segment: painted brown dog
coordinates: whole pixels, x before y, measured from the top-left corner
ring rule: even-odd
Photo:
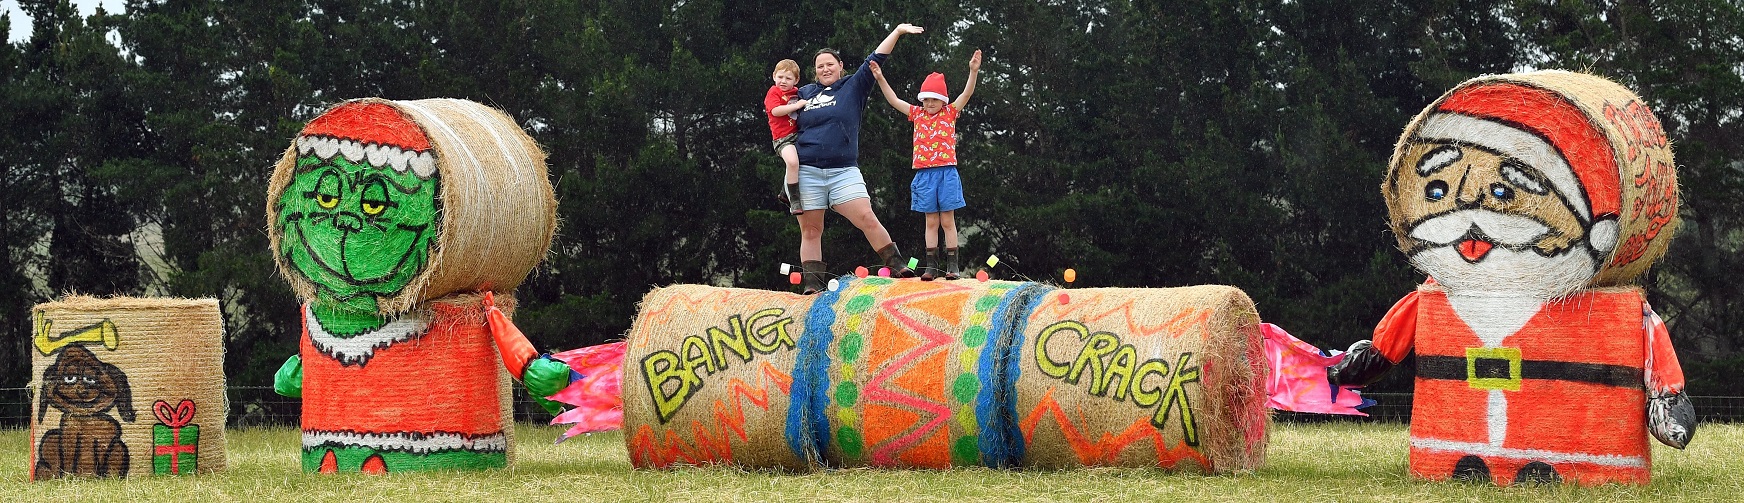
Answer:
[[[120,423],[107,413],[113,407],[124,421],[132,422],[136,418],[130,389],[125,375],[118,367],[101,361],[90,351],[79,345],[69,345],[43,373],[38,422],[43,422],[50,405],[62,413],[58,428],[46,431],[39,444],[32,478],[40,480],[70,475],[91,476],[125,476],[129,468],[128,450],[121,438]]]

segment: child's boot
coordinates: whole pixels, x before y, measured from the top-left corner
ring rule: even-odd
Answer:
[[[798,183],[787,183],[785,186],[785,197],[789,205],[789,210],[791,215],[800,215],[804,213],[802,202],[799,192],[799,187]]]
[[[959,253],[959,248],[947,248],[945,251],[946,258],[945,279],[950,280],[955,280],[960,278]]]
[[[877,251],[883,265],[889,269],[892,277],[903,278],[915,277],[915,271],[907,266],[907,257],[902,255],[893,241]]]
[[[939,260],[939,250],[935,247],[930,248],[926,248],[925,260],[922,268],[924,272],[919,277],[924,281],[932,281],[941,275],[939,273],[941,264]]]
[[[802,294],[807,295],[812,295],[823,291],[826,287],[827,280],[823,277],[827,274],[827,263],[820,261],[802,261],[801,265],[803,270],[802,275],[803,289]]]

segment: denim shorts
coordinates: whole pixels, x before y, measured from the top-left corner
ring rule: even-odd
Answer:
[[[932,213],[957,210],[966,206],[958,170],[955,165],[918,169],[911,184],[912,199],[911,208],[915,212]]]
[[[819,168],[802,164],[799,168],[799,191],[803,210],[826,209],[856,199],[869,197],[862,174],[857,166],[838,168]]]

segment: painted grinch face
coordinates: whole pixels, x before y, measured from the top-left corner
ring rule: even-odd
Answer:
[[[423,179],[414,170],[399,170],[371,165],[366,157],[354,162],[349,155],[332,155],[325,159],[319,149],[298,157],[295,177],[280,196],[277,224],[283,231],[278,252],[288,259],[298,272],[317,285],[318,300],[343,304],[354,308],[374,310],[376,297],[390,297],[399,293],[427,264],[438,209],[435,194],[439,184],[434,173]]]
[[[1581,285],[1595,272],[1598,262],[1585,240],[1590,232],[1570,203],[1540,171],[1520,161],[1480,147],[1449,142],[1421,141],[1406,146],[1387,190],[1396,207],[1393,218],[1406,235],[1404,251],[1417,266],[1451,288],[1479,290],[1507,290],[1513,285],[1536,292],[1555,292]]]

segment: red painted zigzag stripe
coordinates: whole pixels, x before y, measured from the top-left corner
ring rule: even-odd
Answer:
[[[713,402],[714,415],[716,422],[712,430],[701,421],[692,421],[690,427],[696,440],[694,445],[680,436],[677,428],[668,429],[663,434],[655,432],[651,424],[641,424],[628,444],[633,464],[640,467],[666,467],[678,462],[690,464],[731,463],[733,458],[731,440],[735,437],[742,443],[750,440],[745,427],[744,401],[760,410],[769,411],[769,387],[772,383],[784,397],[789,395],[793,377],[780,371],[770,363],[764,361],[755,383],[747,383],[735,377],[724,384],[729,387],[729,397]]]

